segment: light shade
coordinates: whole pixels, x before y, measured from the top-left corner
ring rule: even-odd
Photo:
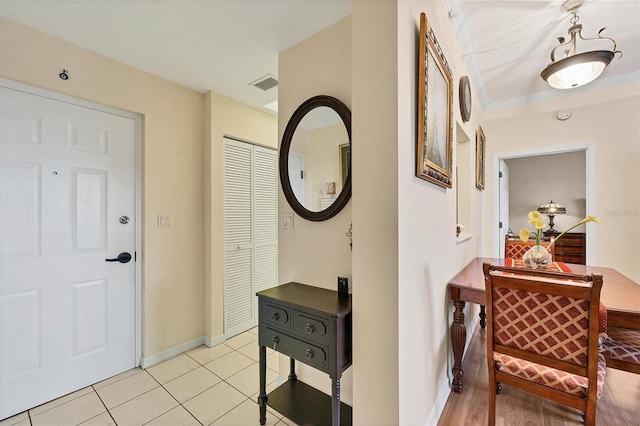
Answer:
[[[552,199],[550,202],[543,205],[538,208],[537,211],[541,213],[546,215],[550,215],[565,214],[566,212],[566,208],[560,204],[554,203]]]
[[[614,57],[614,52],[603,50],[580,53],[550,64],[542,71],[541,76],[551,87],[559,89],[568,89],[584,85],[598,78]]]
[[[563,37],[558,37],[559,45],[552,49],[550,56],[551,63],[547,65],[540,75],[551,87],[559,89],[568,89],[577,87],[587,84],[599,77],[617,53],[615,40],[609,37],[602,37],[603,27],[595,38],[584,38],[581,33],[582,25],[577,23],[579,19],[577,14],[584,1],[580,0],[568,0],[563,4],[562,11],[573,14],[568,32],[570,37],[568,41]],[[612,50],[598,50],[579,52],[577,45],[578,40],[582,42],[594,41],[599,44],[603,42],[611,43]],[[557,51],[562,54],[563,58],[556,61],[555,57]]]

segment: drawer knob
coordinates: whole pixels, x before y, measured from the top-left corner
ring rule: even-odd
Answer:
[[[305,352],[305,358],[308,360],[312,359],[314,355],[313,351],[311,349],[307,349]]]
[[[313,325],[309,323],[306,326],[306,332],[307,334],[311,334],[313,333],[315,329]]]
[[[277,312],[273,312],[271,316],[271,319],[274,321],[278,321],[279,317],[279,314]]]

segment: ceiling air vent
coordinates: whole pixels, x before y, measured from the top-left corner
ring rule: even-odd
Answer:
[[[264,91],[266,91],[278,85],[278,80],[272,75],[266,75],[255,81],[251,83],[250,84]]]

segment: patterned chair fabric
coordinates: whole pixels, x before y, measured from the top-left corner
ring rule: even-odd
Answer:
[[[493,355],[496,362],[496,368],[506,373],[550,387],[584,398],[588,387],[588,381],[586,377],[576,375],[521,359],[502,354],[497,353]],[[598,354],[597,398],[600,398],[602,393],[606,376],[606,364],[604,354]]]
[[[582,410],[585,414],[587,424],[595,424],[595,401],[601,396],[606,374],[605,356],[598,353],[598,343],[601,276],[585,276],[536,271],[519,268],[506,268],[484,264],[487,300],[487,359],[489,370],[489,424],[495,424],[495,392],[501,383],[521,388],[526,391],[564,404]]]
[[[607,361],[609,367],[620,369],[640,374],[640,330],[620,327],[609,327],[607,331],[608,336],[603,342],[603,354]]]
[[[525,242],[518,239],[512,239],[507,235],[505,238],[505,259],[521,259],[524,254],[534,245],[535,245],[535,241],[529,241]],[[551,256],[551,259],[554,260],[554,255],[555,245],[549,248],[550,241],[542,241],[541,244],[542,246],[547,248]]]

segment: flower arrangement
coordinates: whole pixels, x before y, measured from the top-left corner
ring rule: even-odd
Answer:
[[[535,227],[535,231],[532,231],[527,228],[522,228],[519,233],[519,237],[523,242],[527,242],[531,233],[535,232],[536,236],[536,245],[541,245],[542,230],[546,225],[542,220],[542,216],[540,212],[536,210],[529,212],[528,216],[529,222]]]
[[[536,231],[532,231],[527,228],[522,228],[519,233],[520,239],[525,242],[528,241],[529,237],[532,232],[535,232],[536,236],[536,245],[541,245],[542,234],[542,230],[546,225],[542,219],[542,214],[536,210],[529,212],[528,217],[529,221],[534,227]],[[583,224],[590,222],[600,223],[600,220],[596,217],[588,215],[583,219],[554,238],[548,246],[552,246],[554,243],[568,232],[577,227]]]
[[[579,226],[588,222],[592,222],[601,223],[598,218],[591,216],[587,216],[576,224],[561,233],[550,242],[550,244],[543,248],[541,245],[542,235],[542,231],[546,225],[542,218],[542,214],[536,210],[529,212],[528,217],[530,223],[536,229],[533,231],[523,227],[520,231],[519,236],[522,241],[527,242],[531,233],[535,233],[536,237],[536,244],[523,255],[523,262],[527,265],[535,269],[540,265],[545,265],[551,261],[551,257],[549,253],[549,249],[559,239],[571,230]]]

